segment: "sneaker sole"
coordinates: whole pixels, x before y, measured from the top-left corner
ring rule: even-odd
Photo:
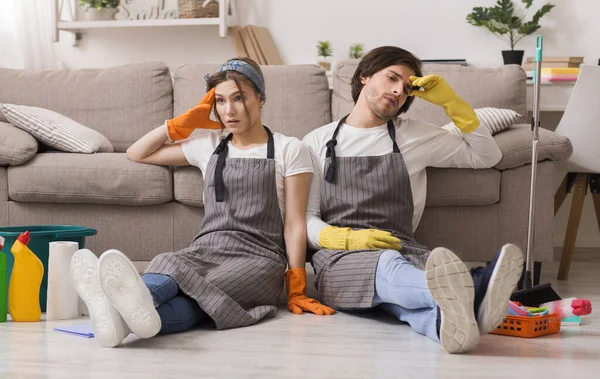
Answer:
[[[440,334],[440,342],[443,348],[450,353],[464,353],[472,351],[477,345],[479,341],[479,332],[474,313],[474,288],[471,276],[465,264],[453,253],[449,250],[444,248],[435,248],[426,262],[426,275],[428,287],[433,297],[440,308],[441,317]]]
[[[74,254],[71,260],[71,272],[74,285],[79,295],[85,303],[87,305],[93,329],[94,336],[103,347],[114,347],[120,344],[129,333],[125,324],[118,312],[112,305],[102,289],[98,275],[98,258],[89,250],[85,249],[81,249]]]
[[[105,252],[99,259],[98,268],[100,282],[106,295],[118,311],[129,328],[135,335],[141,338],[150,338],[159,333],[162,324],[160,317],[154,306],[152,296],[142,280],[137,270],[130,260],[121,252],[113,249]]]
[[[517,287],[518,282],[522,274],[524,259],[521,250],[516,246],[512,244],[506,244],[502,248],[499,258],[492,273],[486,294],[483,299],[478,312],[479,328],[481,335],[485,335],[499,326],[508,313],[508,302],[512,294]]]

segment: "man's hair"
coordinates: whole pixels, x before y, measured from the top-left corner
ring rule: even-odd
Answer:
[[[398,65],[404,65],[415,71],[416,76],[422,76],[421,65],[421,60],[408,51],[398,47],[392,46],[382,46],[369,51],[360,61],[351,81],[351,92],[353,100],[356,104],[363,87],[361,81],[361,77],[367,78],[372,76],[376,73],[388,67]],[[397,116],[408,111],[415,97],[409,96],[395,116]]]

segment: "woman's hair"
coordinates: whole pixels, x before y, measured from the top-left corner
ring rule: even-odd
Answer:
[[[407,66],[415,72],[417,76],[422,76],[421,65],[421,60],[411,53],[401,48],[393,46],[382,46],[369,51],[360,61],[351,81],[351,92],[353,100],[356,104],[363,87],[361,81],[361,77],[370,77],[382,70],[390,66],[401,65]],[[395,116],[408,111],[415,97],[409,96]]]
[[[215,73],[210,76],[207,81],[207,91],[217,86],[219,84],[231,80],[235,82],[240,94],[246,115],[250,120],[250,114],[246,105],[246,100],[242,91],[241,83],[243,82],[248,86],[263,100],[264,100],[255,84],[246,76],[239,72],[231,70],[227,70]],[[264,81],[263,74],[258,64],[253,60],[249,58],[235,58],[230,60],[234,60],[243,61],[253,66],[260,76],[260,78]],[[220,123],[223,124],[215,106],[213,111],[215,116]]]

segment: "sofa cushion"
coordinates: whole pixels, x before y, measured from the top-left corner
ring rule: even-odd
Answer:
[[[204,207],[203,198],[203,188],[204,184],[201,171],[197,167],[191,166],[184,167],[174,167],[174,199],[179,202],[189,206],[200,207]]]
[[[61,151],[80,153],[113,152],[113,147],[109,140],[100,133],[56,112],[43,108],[9,104],[0,104],[0,110],[11,123],[12,125],[29,133],[38,140],[47,145]]]
[[[450,169],[428,168],[427,172],[428,180],[426,206],[431,207],[454,206],[485,205],[498,203],[500,197],[500,182],[501,176],[500,171],[493,169]],[[200,170],[195,167],[187,167],[175,167],[174,172],[174,200],[189,206],[203,207],[203,178]]]
[[[284,134],[301,138],[310,131],[330,122],[330,94],[327,77],[322,69],[312,65],[288,65],[284,66],[260,66],[265,78],[266,94],[267,99],[262,114],[262,122],[272,130]],[[181,114],[191,107],[195,106],[205,93],[205,83],[204,76],[208,73],[213,74],[220,65],[196,64],[189,64],[181,67],[174,72],[174,110],[175,116]]]
[[[436,168],[429,167],[427,170],[427,190],[426,207],[461,206],[471,206],[495,204],[500,201],[500,190],[501,174],[499,170],[493,169],[470,169]]]
[[[8,200],[8,180],[7,171],[6,167],[0,167],[0,203]]]
[[[36,154],[38,147],[38,142],[30,134],[7,123],[0,122],[0,166],[5,165],[18,165],[27,162]]]
[[[531,163],[532,147],[532,134],[530,125],[521,124],[514,126],[503,132],[496,134],[494,138],[503,155],[502,160],[494,167],[500,170],[508,169],[522,166]],[[568,159],[574,150],[569,139],[554,132],[543,128],[539,128],[538,137],[538,161],[550,160],[551,161],[563,161]]]
[[[460,96],[464,99],[474,108],[490,107],[510,109],[522,115],[526,115],[526,74],[522,67],[515,65],[507,65],[497,68],[481,68],[466,66],[438,64],[423,64],[423,74],[440,74]],[[332,119],[338,119],[349,113],[353,106],[350,82],[358,64],[355,60],[339,62],[334,70],[333,81],[332,108]],[[417,119],[439,125],[447,124],[449,119],[441,107],[433,105],[422,99],[416,99],[409,110],[403,117]]]
[[[71,153],[42,153],[35,156],[32,160],[21,166],[10,166],[8,170],[8,187],[10,200],[21,202],[78,203],[136,205],[161,204],[172,200],[172,173],[170,168],[153,165],[137,163],[129,160],[124,153],[75,154]]]
[[[48,71],[26,71],[0,68],[0,103],[19,104],[40,107],[52,110],[68,117],[99,132],[110,140],[116,151],[123,152],[134,142],[149,131],[163,123],[172,116],[173,99],[172,94],[172,82],[168,67],[163,63],[138,63],[108,68]]]

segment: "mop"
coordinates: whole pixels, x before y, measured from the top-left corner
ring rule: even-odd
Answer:
[[[522,278],[521,289],[513,293],[511,297],[511,301],[517,301],[523,305],[536,307],[543,303],[562,299],[552,288],[550,283],[536,286],[532,286],[532,274],[533,260],[532,253],[534,242],[535,195],[538,148],[539,109],[539,103],[543,38],[540,34],[536,39],[536,51],[534,63],[533,80],[534,87],[532,129],[532,143],[531,182],[529,208],[529,215],[528,232],[526,256],[526,267]]]

